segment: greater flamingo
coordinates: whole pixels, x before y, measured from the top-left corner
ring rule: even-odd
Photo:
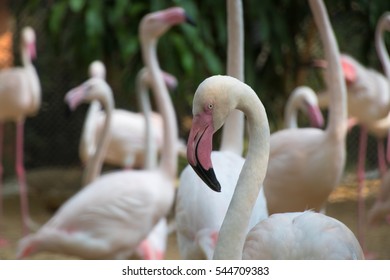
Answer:
[[[49,222],[42,227],[36,234],[28,236],[20,241],[18,257],[24,257],[39,250],[54,251],[76,255],[85,258],[110,258],[121,259],[132,255],[140,243],[161,218],[167,215],[172,205],[174,197],[174,187],[177,168],[177,125],[175,121],[175,112],[166,87],[162,78],[157,58],[156,49],[157,38],[161,36],[172,26],[186,21],[186,14],[182,8],[170,8],[144,16],[139,26],[143,58],[146,66],[150,72],[153,81],[152,86],[158,108],[163,117],[164,127],[163,149],[158,167],[151,170],[124,170],[103,175],[84,188],[76,195],[62,206]],[[91,78],[92,85],[88,82],[82,85],[70,93],[70,103],[75,105],[87,95],[102,93],[111,90],[103,79]]]
[[[318,3],[310,2],[314,18],[324,47],[325,57],[329,64],[326,81],[330,94],[330,102],[327,126],[325,130],[314,128],[285,129],[271,134],[271,143],[270,158],[264,184],[264,192],[266,197],[269,214],[288,212],[298,212],[310,209],[317,211],[323,210],[329,195],[338,184],[344,171],[345,161],[345,142],[347,131],[346,119],[347,120],[346,88],[340,63],[338,46],[325,9],[318,7]]]
[[[144,155],[145,151],[145,122],[143,114],[121,109],[114,109],[109,132],[110,136],[108,142],[107,150],[104,156],[104,162],[113,165],[126,168],[143,168],[145,159]],[[105,118],[105,113],[100,110],[99,103],[92,102],[88,110],[81,137],[79,151],[80,157],[83,163],[86,163],[86,171],[94,169],[92,167],[96,162],[91,158],[95,152],[98,139],[100,139]],[[161,115],[153,112],[151,116],[151,121],[153,126],[151,140],[155,142],[157,149],[161,151],[163,134]],[[136,88],[137,98],[146,102],[150,102],[148,98],[143,98],[143,96],[147,97],[145,93],[150,83],[150,78],[147,71],[143,70],[136,77],[137,90]],[[94,61],[90,66],[89,72],[91,76],[105,78],[105,66],[99,61]],[[174,89],[177,85],[177,81],[175,77],[165,72],[161,72],[165,82],[170,89]],[[90,182],[90,177],[95,175],[87,172],[83,182],[85,184]],[[182,155],[184,149],[182,145],[178,142],[179,147]]]
[[[320,109],[318,105],[318,101],[317,96],[314,91],[310,88],[306,86],[299,86],[293,90],[286,104],[284,113],[285,123],[285,128],[298,128],[298,124],[297,117],[298,109],[302,110],[309,118],[310,123],[312,127],[322,128],[324,122],[322,114]]]
[[[119,166],[128,168],[132,167],[143,168],[145,161],[145,144],[149,139],[145,138],[146,132],[145,128],[146,124],[144,113],[137,113],[122,109],[113,109],[109,128],[104,151],[100,149],[97,153],[98,141],[102,138],[105,119],[105,112],[100,109],[99,101],[92,101],[88,110],[81,137],[80,144],[80,157],[86,165],[83,180],[83,185],[90,183],[100,172],[103,162]],[[142,69],[136,77],[137,90],[136,88],[137,98],[141,101],[140,107],[150,107],[150,99],[149,101],[147,90],[151,82],[150,76],[146,69]],[[156,149],[161,149],[163,134],[161,115],[153,112],[149,118],[153,126],[150,140],[156,146]],[[90,66],[89,72],[91,76],[104,78],[105,69],[104,65],[99,61],[94,61]],[[172,89],[176,87],[177,81],[175,77],[165,72],[162,72],[163,79],[168,87]],[[104,162],[97,160],[98,156]],[[148,154],[152,156],[153,152]]]
[[[30,116],[36,114],[40,107],[41,101],[41,88],[38,75],[32,61],[36,56],[36,38],[35,33],[32,27],[27,26],[22,29],[21,36],[20,47],[22,66],[0,71],[0,225],[1,227],[2,212],[3,208],[2,201],[2,191],[3,169],[2,163],[3,147],[4,122],[13,120],[16,124],[16,145],[15,168],[18,179],[21,208],[22,222],[22,229],[23,235],[28,234],[31,221],[29,217],[28,196],[25,174],[23,150],[24,143],[24,124],[26,116]],[[0,247],[8,243],[0,237]]]
[[[364,255],[354,234],[342,223],[337,220],[322,214],[308,211],[299,213],[289,213],[275,214],[260,222],[247,234],[247,230],[252,212],[266,173],[268,163],[270,146],[270,131],[265,108],[254,91],[248,86],[237,79],[227,76],[213,76],[202,82],[195,93],[193,103],[193,123],[188,140],[187,159],[197,173],[211,189],[219,191],[226,186],[220,184],[214,171],[211,159],[211,150],[213,135],[222,125],[230,111],[236,108],[242,110],[247,118],[248,126],[250,131],[247,156],[239,177],[233,196],[222,225],[213,259],[363,259]],[[311,1],[313,8],[319,2]]]
[[[386,77],[373,69],[369,69],[360,64],[357,60],[350,56],[345,54],[341,55],[341,61],[348,92],[348,111],[353,122],[361,125],[360,129],[357,170],[358,190],[358,236],[363,248],[365,248],[365,223],[364,219],[365,211],[365,202],[363,196],[363,191],[365,176],[365,166],[367,143],[368,132],[374,135],[377,139],[377,145],[378,165],[381,176],[385,176],[386,166],[385,150],[383,140],[389,133],[390,92],[390,64],[383,38],[383,32],[390,29],[390,21],[389,14],[385,13],[379,20],[377,26],[375,36],[375,43],[377,52],[385,73]],[[388,158],[390,158],[390,150],[387,148]],[[326,105],[326,97],[322,103]]]
[[[240,118],[243,118],[243,113],[235,109],[228,118],[225,129],[222,135],[223,140],[219,151],[213,151],[211,156],[216,168],[216,172],[218,176],[225,184],[224,191],[219,195],[213,192],[205,186],[204,182],[199,178],[191,167],[187,165],[180,175],[179,184],[176,201],[175,216],[177,237],[178,245],[181,257],[185,259],[211,259],[216,243],[221,225],[234,191],[235,183],[238,179],[239,171],[242,167],[244,160],[241,155],[243,136],[241,132],[243,125]],[[243,26],[242,5],[241,1],[231,0],[227,0],[228,40],[228,75],[234,76],[243,81]],[[260,195],[257,206],[258,210],[254,212],[252,224],[267,216],[265,204],[265,197]]]

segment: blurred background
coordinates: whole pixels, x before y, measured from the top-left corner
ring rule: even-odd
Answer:
[[[186,139],[191,125],[192,98],[198,84],[210,75],[226,73],[227,36],[226,23],[226,0],[207,1],[129,0],[0,0],[0,69],[20,65],[19,36],[21,29],[28,25],[35,29],[37,36],[37,59],[33,62],[39,74],[42,90],[42,105],[38,114],[25,121],[25,164],[30,191],[51,197],[47,201],[49,208],[55,209],[65,198],[55,201],[57,195],[50,196],[59,185],[69,189],[68,198],[78,188],[82,167],[78,153],[79,140],[87,108],[83,106],[70,115],[66,114],[65,93],[88,78],[88,67],[91,62],[98,59],[104,62],[107,68],[107,79],[114,91],[116,107],[138,111],[135,90],[135,75],[143,66],[138,35],[138,25],[142,17],[147,13],[173,6],[182,6],[196,22],[196,27],[185,25],[176,26],[159,40],[158,51],[161,68],[177,77],[179,84],[172,96],[178,120],[181,138]],[[245,80],[258,94],[266,108],[272,132],[283,128],[283,113],[287,98],[295,86],[308,85],[319,91],[324,89],[322,70],[313,66],[313,60],[323,57],[323,50],[307,1],[273,0],[243,0],[245,27]],[[375,27],[379,18],[385,11],[390,11],[390,1],[376,0],[329,0],[325,1],[341,52],[350,54],[364,65],[382,72],[374,44]],[[4,151],[3,160],[5,181],[14,182],[15,123],[8,123],[5,127]],[[347,163],[344,184],[356,187],[355,175],[357,158],[359,127],[354,127],[347,136]],[[366,166],[368,178],[378,178],[376,140],[369,136]],[[390,34],[384,40],[390,46]],[[337,193],[330,198],[335,202],[338,198]],[[347,208],[355,212],[355,203]],[[306,119],[301,117],[300,122],[305,125]],[[382,258],[390,258],[390,254],[383,254]],[[187,163],[181,159],[181,168]],[[343,213],[344,209],[330,211]],[[377,247],[384,247],[379,241]]]
[[[42,91],[42,106],[37,116],[26,120],[25,161],[27,170],[44,167],[79,165],[78,144],[87,106],[74,112],[71,117],[66,117],[63,97],[68,90],[86,79],[89,63],[98,58],[106,64],[109,84],[113,87],[117,107],[137,111],[135,93],[135,75],[142,66],[138,33],[138,23],[146,13],[176,5],[184,7],[196,22],[198,26],[181,25],[172,29],[160,40],[158,48],[161,67],[177,77],[179,84],[172,96],[178,117],[181,137],[186,138],[190,125],[192,96],[198,84],[209,75],[225,73],[227,32],[225,1],[182,1],[152,0],[148,1],[114,0],[91,1],[87,0],[42,0],[0,0],[0,68],[20,64],[19,53],[19,34],[22,27],[30,25],[37,31],[37,59],[34,63],[40,76]],[[312,67],[313,59],[323,57],[321,44],[306,1],[291,1],[287,0],[267,1],[243,0],[245,25],[245,80],[260,96],[267,109],[272,132],[283,127],[283,109],[289,94],[296,86],[305,84],[322,90],[322,70]],[[381,14],[390,9],[390,1],[344,0],[330,0],[326,3],[341,51],[354,56],[364,65],[382,71],[374,46],[374,33],[377,21]],[[5,162],[5,176],[13,176],[14,127],[10,123],[6,128],[4,164]],[[352,130],[348,138],[348,169],[354,169],[356,158],[358,128]],[[370,138],[367,163],[368,168],[376,166],[376,142]],[[389,35],[385,41],[390,42]]]

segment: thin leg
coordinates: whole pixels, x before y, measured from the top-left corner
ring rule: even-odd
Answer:
[[[378,160],[378,166],[381,177],[382,179],[387,170],[387,165],[385,155],[385,150],[383,140],[384,139],[378,138],[377,143],[377,148],[378,156],[377,154]]]
[[[21,207],[22,223],[22,229],[23,235],[27,235],[29,232],[29,226],[28,228],[29,220],[29,216],[28,197],[26,181],[25,175],[24,160],[24,151],[23,153],[24,145],[24,121],[20,121],[16,123],[16,165],[15,167],[18,178],[20,198]]]
[[[358,239],[363,250],[365,251],[365,226],[364,221],[365,207],[365,203],[363,195],[363,191],[365,178],[365,161],[366,157],[367,139],[367,130],[365,126],[361,126],[360,135],[359,147],[358,162],[357,170],[358,188],[357,192],[358,206],[358,216],[357,233]]]
[[[0,124],[0,234],[2,231],[4,226],[3,221],[4,216],[3,215],[3,171],[4,173],[2,159],[3,161],[3,145],[4,125],[1,121]],[[5,239],[0,235],[0,248],[5,246],[8,245],[8,241]]]

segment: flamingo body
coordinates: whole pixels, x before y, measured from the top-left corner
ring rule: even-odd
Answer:
[[[147,235],[160,218],[168,214],[168,210],[173,203],[174,193],[172,186],[167,182],[167,178],[158,171],[119,171],[102,176],[66,202],[50,220],[36,233],[25,238],[20,241],[18,252],[19,258],[41,251],[45,251],[73,255],[87,259],[122,259],[130,257],[135,251],[137,246]]]

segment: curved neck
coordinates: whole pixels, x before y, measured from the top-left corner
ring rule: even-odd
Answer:
[[[100,99],[99,100],[106,114],[102,131],[100,135],[100,138],[96,148],[95,152],[92,157],[89,158],[87,164],[83,177],[82,186],[86,186],[98,177],[101,172],[105,154],[108,146],[110,137],[109,130],[111,122],[112,116],[112,112],[114,108],[114,103],[112,95],[112,92],[110,92],[109,97]]]
[[[285,127],[288,128],[297,128],[298,126],[297,121],[298,101],[292,94],[291,98],[288,99],[285,110],[284,114],[285,120]]]
[[[227,0],[228,36],[227,72],[227,75],[234,77],[244,82],[244,39],[243,12],[241,0]],[[242,155],[243,149],[244,127],[244,118],[243,113],[237,110],[233,110],[227,119],[223,128],[220,150],[229,150],[234,152],[237,154]]]
[[[153,128],[151,124],[151,107],[150,100],[147,89],[146,81],[142,77],[142,72],[146,70],[142,70],[137,76],[137,82],[136,80],[137,86],[137,98],[144,117],[145,125],[145,142],[146,140],[144,169],[151,169],[157,167],[157,147],[153,138]]]
[[[264,107],[254,91],[248,86],[244,84],[245,90],[240,92],[238,102],[237,109],[243,111],[247,117],[249,136],[249,145],[246,160],[239,176],[235,190],[224,220],[220,230],[218,240],[213,259],[242,259],[242,252],[247,233],[250,217],[265,176],[268,164],[270,131],[266,112]]]
[[[154,40],[146,41],[141,39],[142,45],[142,51],[144,62],[147,67],[152,80],[152,87],[155,99],[158,109],[161,114],[163,119],[164,135],[162,148],[164,147],[161,152],[161,157],[159,165],[161,169],[169,175],[173,181],[176,177],[177,171],[177,149],[178,130],[176,120],[175,111],[166,86],[163,79],[157,58],[156,49],[157,42]]]
[[[96,150],[95,133],[96,135],[98,113],[100,110],[100,104],[97,100],[93,100],[91,103],[87,112],[87,115],[85,120],[81,137],[80,148],[80,155],[82,159],[87,160],[92,157]]]
[[[390,16],[389,14],[386,15],[381,17],[377,26],[375,36],[375,44],[377,52],[387,79],[390,80],[390,61],[388,53],[385,45],[383,36],[385,31],[384,26],[384,20],[385,22],[387,16]]]
[[[329,137],[339,140],[344,140],[347,132],[347,102],[346,87],[340,62],[340,54],[336,39],[327,14],[327,11],[322,1],[316,0],[310,0],[309,2],[322,42],[324,46],[325,58],[328,63],[328,71],[326,71],[326,82],[330,95],[328,124],[326,130],[325,130]]]

